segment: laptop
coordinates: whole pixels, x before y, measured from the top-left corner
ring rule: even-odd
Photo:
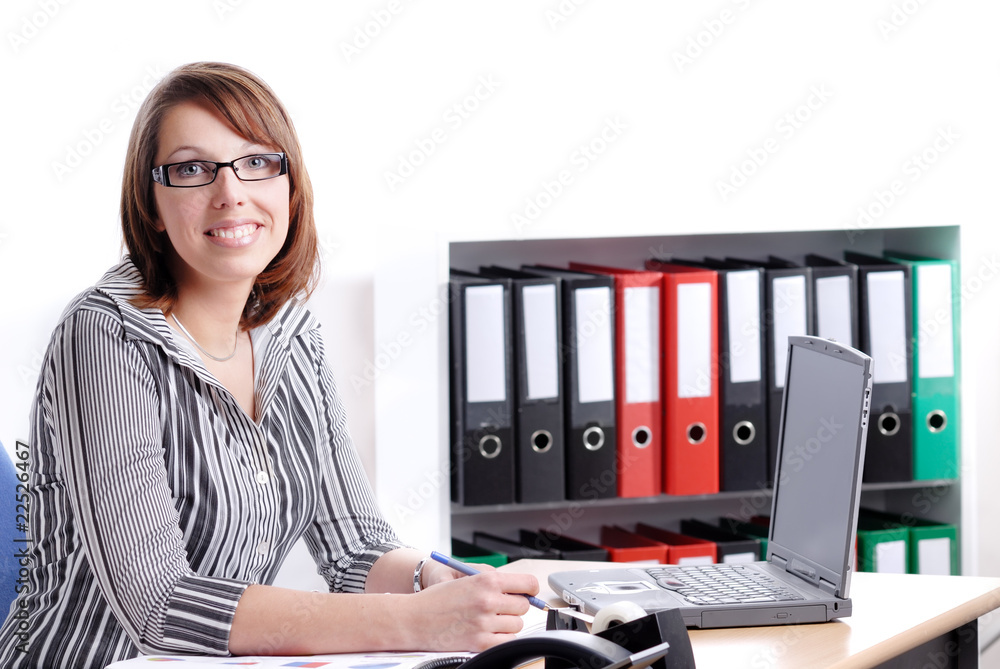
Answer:
[[[850,567],[856,530],[872,388],[872,359],[863,353],[830,340],[808,336],[788,337],[788,351],[766,560],[742,564],[625,566],[551,573],[548,585],[569,604],[591,615],[616,602],[633,602],[649,613],[667,608],[679,608],[688,627],[716,628],[824,622],[851,615]]]

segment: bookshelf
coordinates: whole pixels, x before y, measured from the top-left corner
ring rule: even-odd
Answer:
[[[485,264],[517,266],[523,263],[564,264],[571,260],[637,268],[650,256],[689,258],[734,256],[752,258],[775,255],[799,261],[806,252],[841,258],[845,249],[879,255],[887,249],[958,259],[960,254],[960,226],[917,226],[858,230],[777,230],[761,232],[720,231],[716,232],[679,231],[675,233],[527,239],[438,238],[433,242],[406,248],[406,264],[391,263],[375,277],[376,353],[382,352],[384,365],[376,377],[376,491],[387,515],[407,540],[417,545],[447,546],[451,536],[468,539],[476,528],[514,537],[518,528],[552,528],[585,540],[595,540],[601,524],[647,522],[671,527],[681,518],[745,517],[770,511],[770,490],[755,490],[704,495],[568,501],[555,503],[462,507],[449,502],[449,404],[447,282],[449,266],[472,271]],[[963,511],[961,479],[863,485],[862,505],[962,525]],[[970,450],[967,434],[963,434],[962,452]],[[961,537],[963,561],[969,544]]]

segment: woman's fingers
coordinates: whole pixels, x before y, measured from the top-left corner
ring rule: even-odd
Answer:
[[[433,632],[434,646],[447,645],[452,649],[481,650],[512,639],[523,629],[522,617],[531,606],[524,595],[538,593],[538,579],[529,575],[489,571],[472,576],[440,583],[417,594],[426,604],[424,609],[428,620],[434,620],[439,628]]]

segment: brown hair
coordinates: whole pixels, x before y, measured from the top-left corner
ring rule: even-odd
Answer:
[[[143,278],[145,293],[133,301],[140,308],[156,307],[169,314],[176,302],[176,286],[168,268],[165,246],[170,244],[168,237],[156,229],[157,212],[153,194],[152,170],[163,118],[170,109],[183,102],[197,101],[217,110],[240,135],[255,143],[275,147],[287,155],[290,187],[288,234],[283,247],[256,279],[241,318],[240,328],[248,329],[268,322],[282,306],[293,297],[310,295],[318,278],[319,258],[313,208],[313,192],[294,127],[283,105],[265,83],[245,69],[227,63],[199,62],[178,67],[157,84],[140,107],[130,135],[123,176],[120,208],[124,245]]]

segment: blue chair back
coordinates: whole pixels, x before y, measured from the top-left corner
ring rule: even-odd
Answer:
[[[18,509],[17,495],[23,494],[23,488],[17,492],[17,485],[21,483],[17,477],[21,470],[16,469],[6,449],[0,442],[0,621],[6,617],[10,606],[15,597],[17,581],[21,565],[16,552],[29,547],[24,541],[26,533],[17,526],[25,519],[16,517],[20,513],[23,517],[23,509]]]

